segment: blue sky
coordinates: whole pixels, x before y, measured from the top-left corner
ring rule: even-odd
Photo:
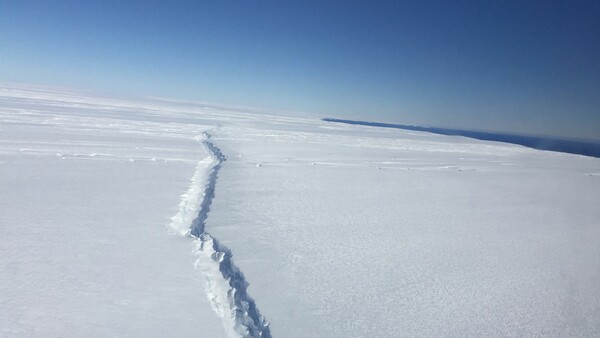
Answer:
[[[115,93],[182,98],[317,113],[322,115],[431,126],[477,129],[600,139],[600,1],[281,1],[0,1],[0,81],[53,85]]]

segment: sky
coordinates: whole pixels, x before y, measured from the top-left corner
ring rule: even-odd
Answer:
[[[428,126],[600,139],[600,1],[479,0],[475,1],[216,1],[116,1],[0,0],[0,81],[65,87],[111,93],[196,100],[313,113],[323,116]]]

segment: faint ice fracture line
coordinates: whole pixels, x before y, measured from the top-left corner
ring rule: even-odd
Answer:
[[[226,158],[221,152],[211,141],[209,133],[204,133],[199,139],[209,154],[209,158],[200,161],[192,178],[192,184],[187,192],[182,196],[182,200],[179,205],[179,212],[172,219],[170,228],[181,235],[186,235],[194,239],[196,246],[194,253],[197,257],[195,266],[202,270],[207,279],[206,292],[212,307],[222,320],[228,337],[252,337],[271,338],[269,324],[260,313],[254,301],[247,293],[248,284],[239,268],[232,262],[232,253],[228,248],[221,244],[205,230],[206,222],[215,193],[215,188],[219,170]],[[207,168],[211,169],[207,176]]]

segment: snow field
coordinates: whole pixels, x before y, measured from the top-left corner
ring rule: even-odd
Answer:
[[[0,336],[97,336],[308,337],[495,336],[596,336],[600,334],[600,225],[599,159],[534,150],[512,145],[407,131],[328,123],[312,117],[295,117],[241,108],[180,101],[113,99],[34,88],[13,87],[0,89],[0,300]]]
[[[192,137],[208,127],[201,125],[190,127],[128,119],[127,113],[115,118],[114,106],[101,106],[106,114],[79,108],[77,116],[65,112],[62,101],[44,102],[33,93],[27,98],[15,98],[4,92],[0,100],[0,291],[0,336],[43,337],[86,336],[102,337],[129,336],[163,337],[168,336],[225,336],[219,320],[212,312],[204,291],[204,277],[193,268],[192,244],[184,238],[169,235],[164,226],[176,211],[182,193],[186,190],[198,159],[208,156]],[[8,110],[6,106],[18,106],[22,111]]]
[[[308,332],[320,337],[477,336],[594,336],[600,333],[600,290],[597,286],[600,270],[600,208],[600,181],[588,174],[598,171],[599,159],[534,150],[512,145],[404,131],[336,125],[273,125],[264,124],[261,128],[220,128],[212,137],[229,159],[220,174],[217,196],[211,209],[211,232],[235,252],[236,262],[252,284],[252,295],[271,323],[273,336],[302,337]]]

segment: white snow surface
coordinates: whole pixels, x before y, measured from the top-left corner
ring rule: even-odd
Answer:
[[[39,337],[78,336],[276,337],[599,336],[600,328],[600,159],[534,150],[514,145],[408,131],[322,122],[317,117],[277,114],[247,108],[157,99],[109,98],[65,91],[11,85],[0,89],[0,336]]]

